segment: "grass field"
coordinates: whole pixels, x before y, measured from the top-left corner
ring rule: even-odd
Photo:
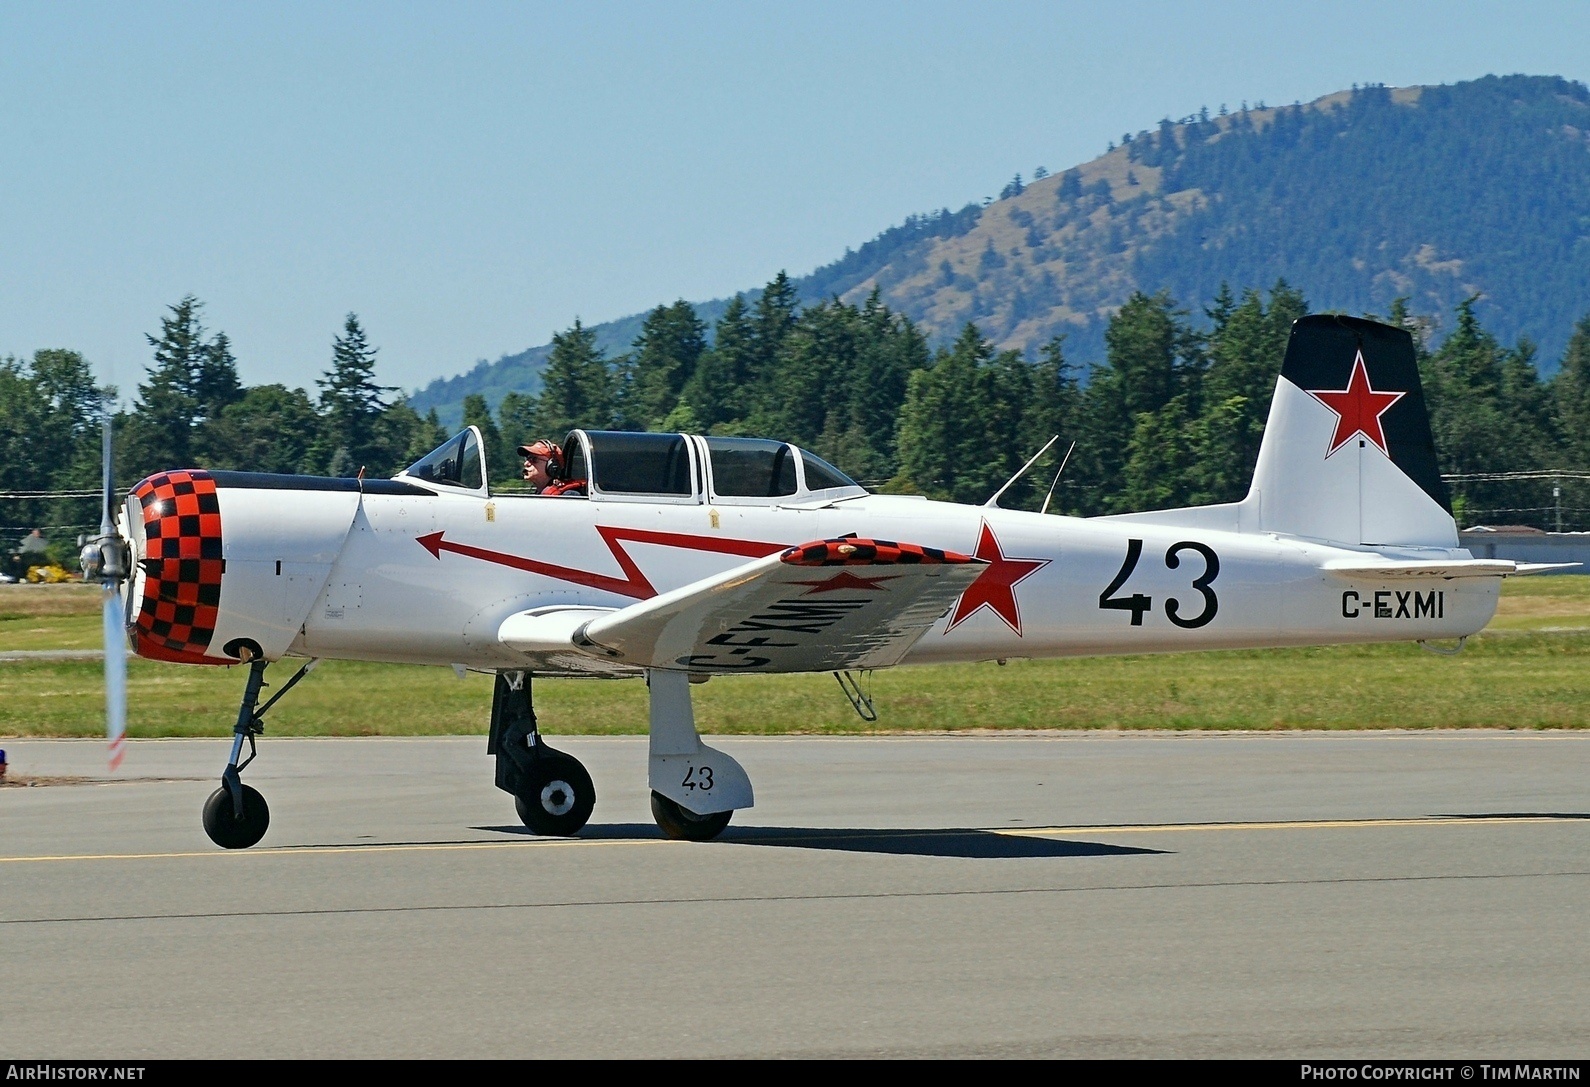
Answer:
[[[1225,652],[895,669],[871,677],[880,719],[872,725],[857,718],[829,675],[721,677],[694,689],[698,728],[716,734],[849,733],[1002,729],[1590,728],[1590,575],[1513,579],[1505,584],[1497,618],[1456,657],[1433,656],[1412,644]],[[449,669],[327,661],[267,717],[268,735],[397,735],[484,734],[491,698],[491,679],[474,673],[460,682]],[[175,666],[137,660],[129,661],[129,732],[133,737],[229,735],[243,681],[242,670]],[[102,665],[92,661],[0,662],[0,736],[102,736]],[[81,586],[4,586],[0,588],[0,651],[98,647],[100,638],[97,589]],[[640,681],[546,680],[536,683],[536,710],[547,733],[611,734],[644,732],[647,692]],[[278,684],[292,674],[286,661],[268,674]]]

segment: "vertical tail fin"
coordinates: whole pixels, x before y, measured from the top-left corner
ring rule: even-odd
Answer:
[[[1259,530],[1343,543],[1369,545],[1457,546],[1456,528],[1445,483],[1441,480],[1411,336],[1406,330],[1347,316],[1309,315],[1295,321],[1263,438],[1247,506],[1257,506]]]

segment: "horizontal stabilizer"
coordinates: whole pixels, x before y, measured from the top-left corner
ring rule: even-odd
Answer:
[[[1577,563],[1524,563],[1498,559],[1459,559],[1425,562],[1338,560],[1326,562],[1323,567],[1326,572],[1347,579],[1395,579],[1493,577],[1522,576],[1565,569],[1581,565]]]
[[[725,674],[737,672],[778,673],[880,668],[896,664],[988,565],[983,560],[934,548],[846,537],[800,545],[588,621],[572,634],[572,647],[617,663],[639,667]]]

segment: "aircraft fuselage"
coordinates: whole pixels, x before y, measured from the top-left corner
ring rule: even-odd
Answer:
[[[1146,520],[1083,519],[872,494],[801,508],[777,505],[434,493],[418,488],[302,490],[283,485],[282,478],[216,473],[224,565],[216,625],[207,656],[224,664],[224,647],[237,637],[258,641],[269,658],[291,655],[584,674],[634,674],[572,653],[534,660],[499,643],[498,629],[511,614],[556,605],[620,608],[804,542],[848,536],[916,543],[986,559],[988,566],[945,616],[914,645],[903,664],[1460,637],[1480,630],[1495,612],[1498,580],[1492,578],[1349,580],[1324,570],[1325,562],[1365,552],[1275,535],[1156,524]],[[721,652],[691,661],[695,671],[758,671],[757,631],[727,632]],[[845,593],[836,591],[820,602],[841,606]],[[795,621],[821,625],[822,609]]]

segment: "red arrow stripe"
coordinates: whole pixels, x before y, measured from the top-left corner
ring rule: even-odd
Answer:
[[[597,531],[625,573],[623,578],[561,566],[532,559],[445,540],[441,531],[418,537],[416,541],[438,558],[445,551],[637,599],[645,599],[658,595],[655,589],[626,550],[620,545],[620,541],[656,544],[703,552],[722,553],[754,558],[765,556],[784,549],[787,545],[597,525]]]

